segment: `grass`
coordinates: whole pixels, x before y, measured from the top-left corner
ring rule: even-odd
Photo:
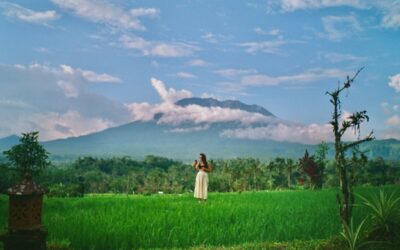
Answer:
[[[68,242],[72,249],[121,249],[144,248],[187,248],[192,247],[201,248],[240,249],[234,246],[268,246],[275,242],[302,242],[322,240],[338,236],[341,230],[336,201],[336,190],[330,189],[319,191],[289,191],[229,193],[210,193],[208,204],[198,204],[190,194],[180,195],[156,195],[152,196],[122,195],[95,195],[82,198],[45,198],[44,225],[49,230],[49,242]],[[0,227],[5,227],[7,218],[7,196],[0,196]],[[355,222],[359,223],[366,215],[366,211],[355,207],[354,214]],[[370,187],[356,189],[356,193],[364,195],[374,192],[378,189]],[[274,249],[288,249],[279,247]]]

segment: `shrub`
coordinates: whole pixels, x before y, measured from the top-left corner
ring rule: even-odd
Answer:
[[[400,198],[396,192],[392,192],[391,194],[386,194],[382,189],[378,194],[369,198],[361,196],[362,204],[365,208],[369,210],[369,217],[371,221],[371,225],[372,227],[369,234],[369,239],[379,241],[384,241],[394,243],[399,243],[400,222]]]

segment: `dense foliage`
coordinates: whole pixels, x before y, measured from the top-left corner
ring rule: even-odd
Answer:
[[[142,162],[127,157],[117,158],[104,158],[84,157],[69,163],[59,163],[45,170],[36,180],[47,189],[48,196],[78,196],[84,193],[134,193],[149,194],[161,192],[166,193],[181,193],[190,192],[194,189],[195,173],[191,165],[162,157],[152,156],[147,156]],[[210,160],[214,170],[210,175],[210,190],[214,192],[222,192],[258,190],[268,190],[292,188],[309,188],[313,186],[309,176],[299,169],[299,160],[279,158],[264,162],[253,158],[237,158],[228,160]],[[383,158],[375,158],[355,167],[354,177],[355,185],[386,185],[400,182],[400,162],[383,160]],[[338,187],[338,181],[333,161],[324,160],[320,157],[316,157],[317,164],[324,164],[323,169],[322,187]],[[0,165],[0,192],[4,193],[8,187],[12,186],[18,179],[18,175],[3,161]]]
[[[32,175],[41,173],[44,169],[50,165],[50,163],[48,160],[49,154],[42,145],[38,142],[39,132],[31,132],[29,133],[23,133],[20,139],[20,143],[14,146],[10,149],[4,152],[5,157],[8,159],[10,166],[14,167],[21,177],[25,174],[30,174]]]

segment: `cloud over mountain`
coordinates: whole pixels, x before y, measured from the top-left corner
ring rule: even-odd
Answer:
[[[173,128],[168,131],[178,133],[202,131],[210,128],[210,124],[219,123],[227,123],[231,122],[240,124],[234,129],[225,129],[220,132],[220,136],[224,137],[257,140],[269,140],[316,144],[322,141],[332,141],[332,127],[328,124],[312,124],[308,125],[286,121],[273,116],[264,115],[257,112],[251,112],[231,107],[211,106],[202,106],[194,103],[192,104],[180,105],[185,99],[175,103],[174,101],[184,98],[191,97],[193,94],[186,90],[176,90],[172,88],[167,89],[162,81],[152,78],[151,81],[153,86],[161,97],[161,102],[157,104],[143,103],[132,103],[127,105],[132,115],[133,121],[155,121],[159,124],[173,125]],[[345,135],[345,139],[352,140],[356,136],[350,132]],[[181,127],[188,124],[193,124],[193,127]],[[348,116],[348,111],[344,113]]]
[[[63,64],[57,67],[40,64],[25,65],[0,65],[0,84],[2,88],[0,95],[0,136],[20,133],[32,130],[40,130],[42,139],[46,140],[80,135],[98,131],[113,126],[129,122],[129,113],[125,106],[102,95],[96,94],[89,90],[89,86],[95,84],[113,83],[121,81],[118,77],[107,74],[82,69]]]
[[[209,130],[213,124],[232,124],[228,126],[222,126],[218,136],[233,138],[257,140],[270,140],[309,143],[318,143],[323,140],[331,141],[331,130],[330,125],[324,124],[320,125],[314,124],[308,125],[286,121],[278,118],[260,106],[243,104],[239,101],[220,101],[210,98],[193,98],[193,93],[184,89],[167,88],[163,81],[155,78],[150,79],[151,84],[160,97],[160,103],[135,102],[126,104],[112,100],[102,95],[93,93],[88,87],[92,84],[113,84],[122,81],[116,76],[62,64],[57,67],[38,64],[33,64],[26,66],[20,65],[8,66],[0,65],[0,83],[3,87],[0,96],[0,116],[4,118],[0,123],[0,135],[5,136],[11,134],[17,134],[31,130],[39,130],[43,140],[82,135],[95,132],[131,122],[152,122],[159,125],[169,126],[168,133],[195,133]],[[20,89],[24,89],[25,93],[21,95]]]

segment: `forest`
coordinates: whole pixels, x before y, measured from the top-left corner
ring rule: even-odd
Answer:
[[[68,163],[54,163],[39,176],[35,178],[47,191],[48,196],[66,197],[81,196],[86,193],[111,193],[142,194],[146,195],[166,193],[185,193],[194,191],[195,173],[191,164],[162,157],[148,155],[141,161],[128,157],[100,158],[87,156]],[[326,158],[327,144],[320,144],[315,154],[311,157],[316,164],[315,171],[318,175],[317,182],[299,164],[302,159],[294,159],[277,157],[268,161],[263,161],[253,158],[238,158],[226,160],[210,159],[213,169],[209,179],[209,188],[211,192],[236,192],[260,190],[297,189],[313,189],[337,187],[338,183],[334,160]],[[400,161],[388,160],[379,157],[371,159],[365,159],[356,163],[352,177],[353,184],[357,186],[376,186],[400,183]],[[6,193],[7,189],[18,181],[18,175],[5,159],[2,159],[0,165],[0,193]]]

